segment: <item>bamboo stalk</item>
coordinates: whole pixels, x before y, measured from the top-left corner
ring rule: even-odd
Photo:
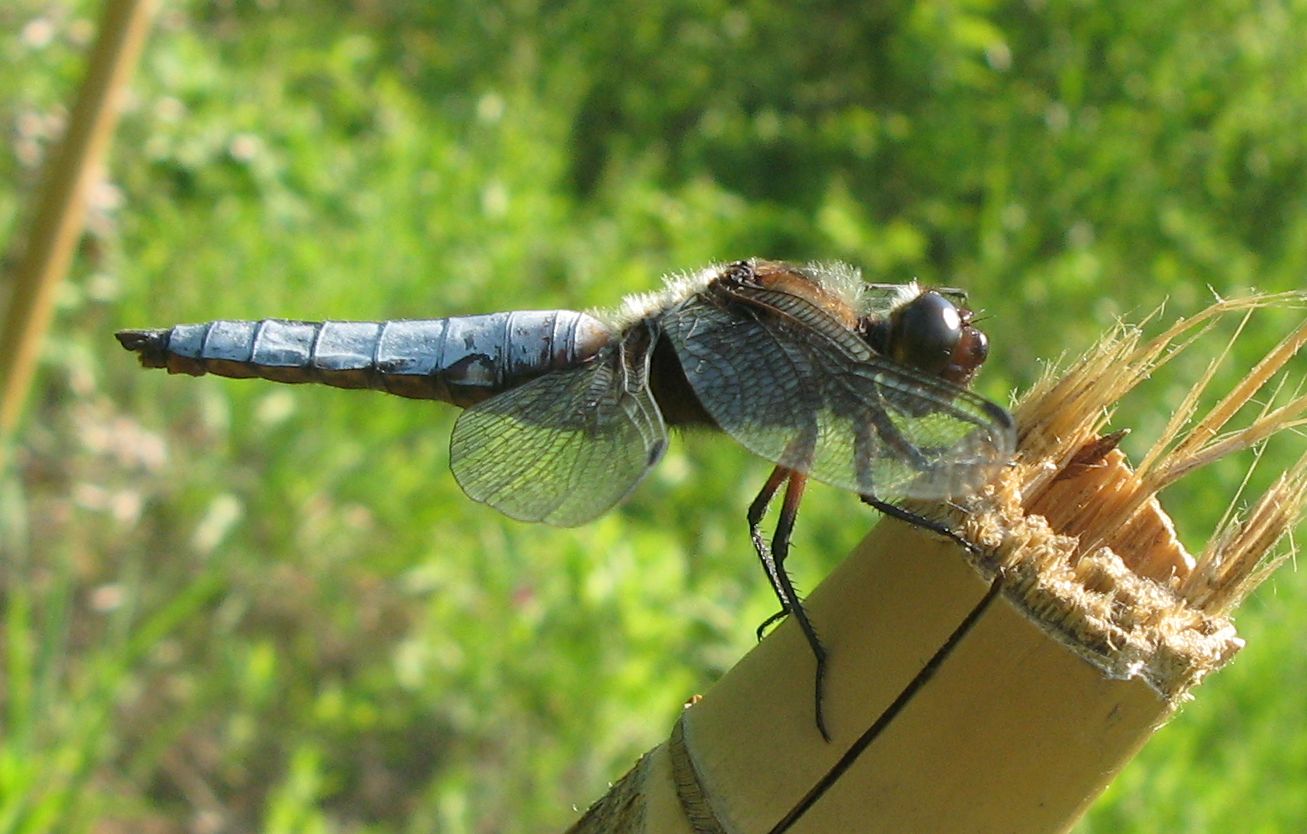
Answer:
[[[974,557],[955,543],[899,522],[884,521],[807,600],[830,652],[826,706],[833,742],[823,743],[812,722],[812,660],[798,630],[784,623],[682,715],[669,740],[649,753],[570,830],[574,832],[758,832],[1055,832],[1067,830],[1204,677],[1228,663],[1243,645],[1227,614],[1277,563],[1266,555],[1301,514],[1307,496],[1307,455],[1273,486],[1241,522],[1229,522],[1198,560],[1184,551],[1154,494],[1170,473],[1167,454],[1150,454],[1148,471],[1136,473],[1102,430],[1112,405],[1220,316],[1304,301],[1297,294],[1222,301],[1146,344],[1135,329],[1115,332],[1061,376],[1043,379],[1015,409],[1022,435],[1018,460],[962,510],[934,508],[983,554]],[[1266,435],[1268,415],[1281,415],[1277,428],[1295,425],[1296,403],[1265,412],[1247,428],[1216,437],[1218,428],[1278,371],[1305,340],[1295,333],[1257,365],[1257,385],[1242,383],[1182,438],[1183,420],[1174,421],[1158,444],[1189,460],[1248,445]]]
[[[98,35],[63,139],[48,157],[22,255],[13,276],[13,289],[0,333],[0,441],[8,437],[18,423],[35,370],[42,340],[52,318],[58,285],[66,273],[84,225],[88,191],[116,124],[121,93],[139,60],[154,0],[107,0]]]

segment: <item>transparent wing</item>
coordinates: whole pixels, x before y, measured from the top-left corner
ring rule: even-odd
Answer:
[[[663,324],[694,392],[718,425],[738,442],[760,456],[844,489],[885,497],[943,498],[964,493],[985,481],[1010,458],[1016,444],[1013,418],[1002,408],[966,390],[881,357],[847,329],[805,300],[786,295],[780,305],[761,311],[746,304],[719,306],[697,297],[665,314]]]
[[[887,314],[896,303],[901,300],[904,287],[917,285],[863,282],[859,301],[862,313]],[[945,297],[959,306],[964,306],[968,300],[967,292],[960,288],[930,286],[931,290]]]
[[[641,374],[635,379],[624,365],[620,351],[613,351],[609,357],[582,368],[551,373],[485,400],[461,414],[451,436],[451,470],[465,494],[516,519],[565,526],[576,526],[599,516],[623,499],[661,456],[668,442],[664,422]],[[640,357],[636,370],[648,361]]]

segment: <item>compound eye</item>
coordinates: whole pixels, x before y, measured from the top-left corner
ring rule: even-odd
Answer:
[[[966,385],[987,358],[989,347],[987,338],[983,332],[973,327],[965,326],[953,350],[950,363],[941,374],[944,378],[959,385]]]
[[[961,315],[953,304],[938,293],[926,291],[897,312],[890,341],[890,356],[897,361],[932,375],[940,375],[951,363],[964,327]]]
[[[984,363],[988,356],[989,347],[987,338],[983,332],[973,327],[965,329],[958,341],[953,353],[953,362],[960,365],[969,366],[978,366]]]

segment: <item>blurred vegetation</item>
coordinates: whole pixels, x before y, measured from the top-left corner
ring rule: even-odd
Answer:
[[[113,329],[227,317],[401,318],[509,309],[610,305],[671,271],[744,256],[851,260],[875,281],[923,280],[967,288],[984,313],[994,355],[977,387],[1002,402],[1040,373],[1042,360],[1080,351],[1121,314],[1139,320],[1169,297],[1167,316],[1197,310],[1210,293],[1301,287],[1307,260],[1307,57],[1302,3],[945,0],[872,4],[673,2],[639,10],[601,2],[190,2],[164,4],[130,99],[11,467],[0,483],[0,730],[0,832],[505,832],[559,830],[668,730],[683,700],[706,687],[744,651],[774,604],[746,540],[743,513],[767,466],[717,438],[685,437],[626,506],[584,529],[556,530],[517,524],[463,498],[446,469],[452,409],[361,393],[145,374],[111,340]],[[1307,684],[1307,588],[1288,571],[1240,619],[1250,647],[1130,767],[1079,831],[1285,831],[1307,818],[1307,713],[1298,694]],[[0,8],[0,252],[15,246],[39,164],[62,127],[99,7],[83,0],[11,0]],[[816,487],[804,507],[793,560],[799,585],[810,588],[875,520],[852,496]],[[1186,539],[1199,546],[1235,493],[1246,459],[1194,477],[1166,496]],[[1135,455],[1147,446],[1205,357],[1188,357],[1122,413]],[[1231,366],[1244,367],[1288,328],[1268,319],[1237,350]]]

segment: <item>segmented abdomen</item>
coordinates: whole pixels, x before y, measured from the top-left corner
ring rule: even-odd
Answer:
[[[233,378],[257,377],[287,383],[319,383],[342,388],[371,388],[410,398],[437,399],[465,407],[545,372],[582,365],[613,339],[606,326],[586,313],[556,309],[552,311],[518,311],[427,320],[302,322],[271,319],[259,321],[217,321],[153,330],[125,330],[115,334],[124,347],[139,353],[142,365],[198,376],[208,373]]]

